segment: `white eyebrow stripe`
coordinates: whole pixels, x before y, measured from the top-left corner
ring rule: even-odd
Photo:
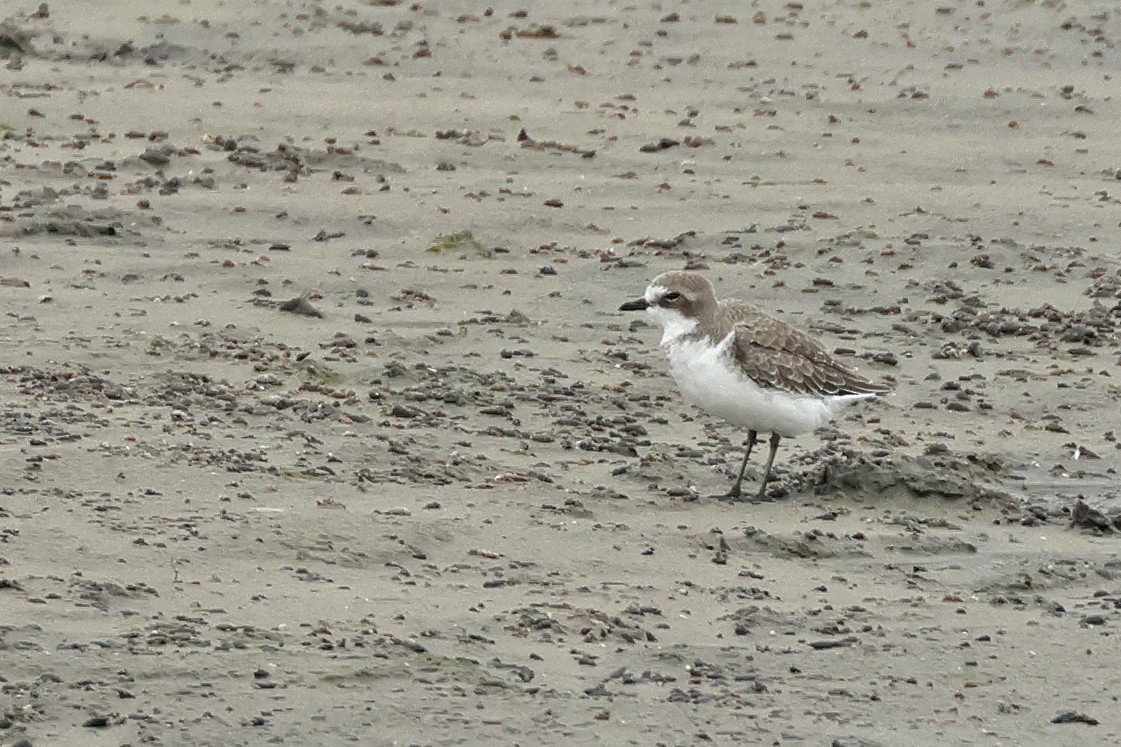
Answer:
[[[668,289],[666,287],[659,285],[651,285],[646,290],[644,296],[645,301],[649,304],[653,304],[668,293]]]

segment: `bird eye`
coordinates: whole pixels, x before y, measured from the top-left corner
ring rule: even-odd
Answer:
[[[683,298],[681,293],[677,292],[671,292],[663,295],[663,301],[670,303],[675,303],[679,302]]]

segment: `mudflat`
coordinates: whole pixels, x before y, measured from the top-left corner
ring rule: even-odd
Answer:
[[[1121,743],[1119,492],[1121,282],[1116,11],[1113,2],[528,3],[490,9],[469,2],[69,2],[13,7],[0,29],[3,107],[0,122],[0,745],[625,745],[1076,745]],[[828,350],[896,393],[845,411],[828,429],[782,442],[767,502],[724,502],[747,435],[683,403],[666,373],[654,326],[617,308],[662,271],[687,267],[824,341]]]

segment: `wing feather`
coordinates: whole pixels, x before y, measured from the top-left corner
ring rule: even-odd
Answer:
[[[765,388],[796,394],[815,396],[882,394],[889,392],[890,386],[872,381],[836,360],[815,340],[807,334],[752,307],[737,305],[725,309],[725,326],[734,337],[731,342],[730,353],[748,376]]]

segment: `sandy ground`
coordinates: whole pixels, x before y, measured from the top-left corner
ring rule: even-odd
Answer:
[[[1118,20],[1114,2],[788,2],[524,3],[487,10],[472,2],[177,2],[71,1],[7,6],[0,120],[0,298],[0,745],[573,745],[1077,745],[1121,743],[1119,493],[1121,275]],[[689,265],[707,274],[721,293],[753,300],[812,332],[862,372],[895,383],[895,396],[848,411],[829,429],[783,443],[770,503],[729,503],[708,497],[728,487],[745,437],[679,401],[645,320],[616,311],[657,273]]]

